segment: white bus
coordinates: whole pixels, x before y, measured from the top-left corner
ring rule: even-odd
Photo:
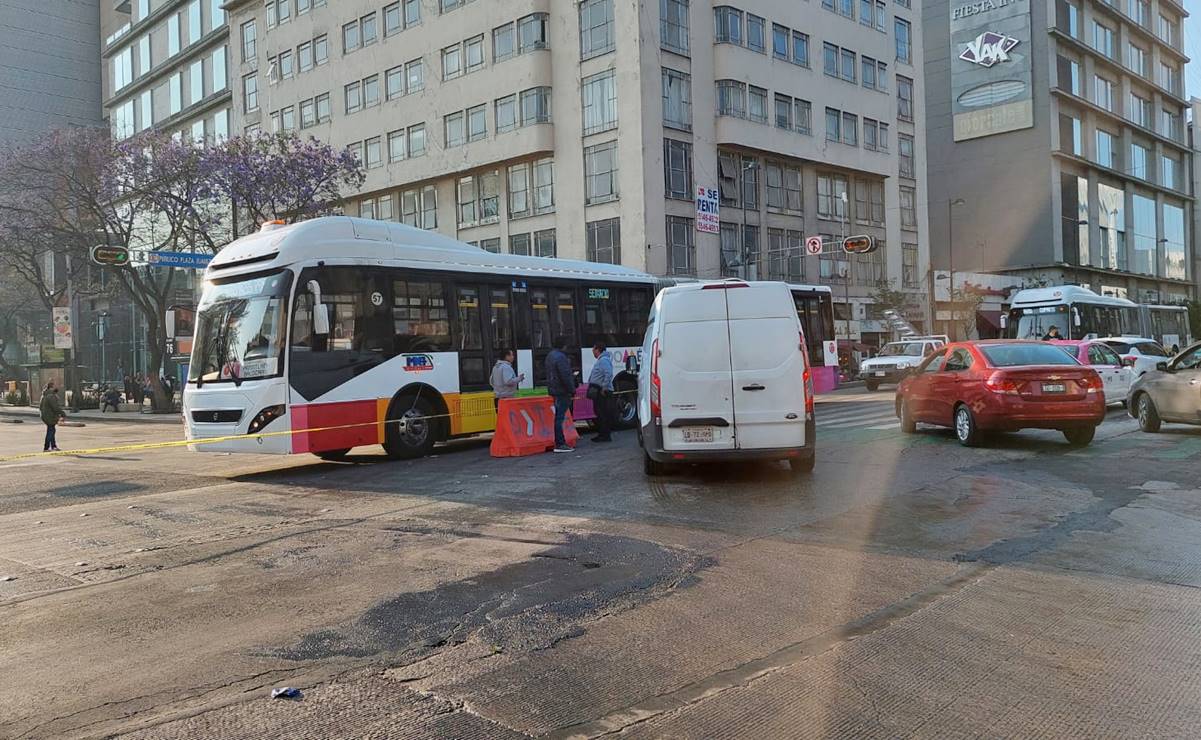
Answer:
[[[616,390],[636,391],[635,362],[656,288],[655,277],[617,265],[491,253],[437,234],[395,223],[331,216],[291,225],[272,224],[223,248],[207,269],[183,403],[188,439],[284,431],[299,432],[193,446],[208,452],[309,453],[336,459],[354,447],[379,444],[394,458],[426,455],[437,441],[495,430],[495,411],[488,377],[499,351],[515,349],[517,372],[526,376],[518,395],[538,395],[545,379],[544,361],[556,337],[566,337],[575,367],[585,379],[595,361],[591,349],[597,340],[606,344],[614,361]],[[619,419],[630,424],[636,413],[635,393],[619,395]],[[581,385],[575,408],[577,421],[593,417]],[[343,427],[310,433],[300,430]]]
[[[1192,343],[1188,312],[1187,307],[1176,305],[1154,305],[1140,304],[1141,330],[1140,336],[1153,339],[1170,351],[1174,347],[1183,349]]]
[[[1006,338],[1029,339],[1041,339],[1054,325],[1065,339],[1080,339],[1090,336],[1100,337],[1130,335],[1140,331],[1139,305],[1125,299],[1099,295],[1086,288],[1075,286],[1057,286],[1017,291],[1012,298],[1004,330]]]

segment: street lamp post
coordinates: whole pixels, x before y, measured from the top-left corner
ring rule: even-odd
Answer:
[[[746,173],[753,170],[757,167],[757,161],[753,159],[748,161],[743,161],[740,180],[740,197],[742,216],[742,222],[740,240],[740,260],[742,264],[744,279],[752,279],[750,272],[750,266],[748,262],[747,237],[747,209],[746,186]]]
[[[955,309],[954,281],[953,260],[953,206],[964,205],[965,201],[961,198],[948,199],[947,211],[948,219],[948,289],[951,309],[950,313],[951,317],[950,324],[952,339],[954,339],[956,334]]]
[[[839,247],[844,249],[845,260],[844,277],[844,306],[846,313],[846,334],[848,345],[848,358],[850,355],[852,342],[851,329],[851,305],[849,299],[849,284],[851,277],[851,267],[850,256],[845,254],[845,249],[844,245],[846,240],[847,222],[848,196],[846,190],[842,190],[839,197],[842,207],[840,215],[840,240]]]

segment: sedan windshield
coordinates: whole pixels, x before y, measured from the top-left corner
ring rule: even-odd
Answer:
[[[886,345],[881,351],[878,356],[884,357],[895,356],[921,356],[923,353],[923,346],[921,342],[909,342],[907,343],[891,343]]]
[[[980,349],[993,367],[1010,367],[1030,365],[1080,365],[1075,356],[1067,354],[1061,346],[1053,344],[1031,343],[1027,344],[1003,344],[982,346]]]
[[[281,372],[282,350],[285,345],[285,306],[292,279],[291,271],[285,271],[251,277],[242,277],[209,284],[204,291],[198,310],[195,341],[189,372],[189,380],[195,382],[240,381],[274,376]]]

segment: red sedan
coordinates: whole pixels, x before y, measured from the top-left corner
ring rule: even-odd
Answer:
[[[918,422],[953,428],[960,442],[967,447],[978,444],[983,431],[1014,431],[1026,428],[1061,429],[1070,444],[1078,446],[1089,445],[1106,412],[1103,383],[1096,371],[1083,365],[1056,344],[1036,341],[993,340],[953,343],[926,359],[913,373],[902,381],[896,395],[896,410],[904,433],[913,433]]]

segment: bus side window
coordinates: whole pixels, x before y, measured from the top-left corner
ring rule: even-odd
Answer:
[[[617,305],[619,296],[617,289],[593,286],[584,286],[585,297],[583,319],[583,344],[587,346],[600,342],[608,346],[618,346],[618,310]]]
[[[556,289],[552,306],[552,328],[553,334],[551,338],[552,344],[555,338],[564,338],[569,347],[578,347],[578,340],[576,326],[576,301],[574,289]]]
[[[543,288],[530,288],[529,293],[530,319],[530,345],[533,350],[542,349],[549,350],[553,341],[552,333],[549,290]]]
[[[393,334],[392,345],[394,354],[448,351],[452,349],[449,315],[447,309],[444,283],[440,282],[409,280],[393,280]]]
[[[640,345],[647,326],[651,300],[650,292],[645,286],[620,289],[618,336],[617,345],[632,347]]]
[[[292,347],[297,351],[324,351],[324,346],[319,350],[314,346],[314,339],[312,327],[313,296],[306,291],[298,290],[296,294],[293,306],[292,337]]]

